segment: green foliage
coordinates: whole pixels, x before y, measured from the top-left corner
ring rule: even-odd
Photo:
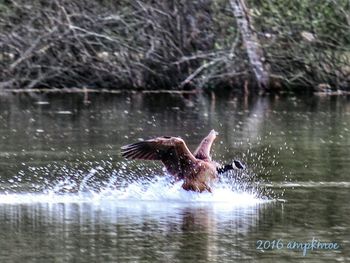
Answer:
[[[250,4],[256,29],[260,33],[261,41],[264,45],[266,56],[274,74],[277,74],[279,78],[283,80],[283,84],[292,87],[298,86],[314,88],[323,83],[329,84],[331,88],[335,89],[340,88],[344,89],[349,87],[350,80],[349,77],[350,73],[349,68],[350,62],[349,58],[343,55],[350,51],[350,2],[345,0],[335,1],[331,0],[323,1],[310,0],[294,1],[268,0],[264,1],[256,0],[252,0],[248,2]]]

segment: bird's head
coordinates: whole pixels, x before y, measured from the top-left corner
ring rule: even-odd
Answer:
[[[232,163],[232,165],[233,169],[237,169],[241,170],[246,168],[246,167],[242,162],[238,160],[234,160]]]

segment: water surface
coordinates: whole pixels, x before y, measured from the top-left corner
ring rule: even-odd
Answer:
[[[0,249],[0,262],[249,262],[332,262],[350,262],[349,189],[350,147],[350,103],[347,97],[322,97],[300,98],[294,97],[222,98],[209,96],[185,97],[181,95],[129,94],[90,95],[88,104],[82,95],[7,95],[0,96]],[[214,146],[214,158],[223,163],[236,159],[244,160],[249,169],[242,173],[225,175],[212,194],[189,193],[182,190],[179,183],[173,184],[170,177],[163,174],[160,163],[122,160],[119,151],[120,146],[143,139],[161,135],[177,135],[185,139],[190,149],[194,149],[203,137],[213,128],[220,133]],[[305,257],[301,250],[296,251],[285,248],[290,241],[307,242],[313,239],[340,244],[340,249],[309,251]],[[280,249],[257,249],[258,240],[280,241],[284,246]]]

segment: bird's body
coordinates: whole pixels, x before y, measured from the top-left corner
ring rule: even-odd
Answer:
[[[206,190],[211,192],[211,186],[218,178],[218,174],[234,168],[243,169],[244,166],[238,161],[234,161],[234,163],[222,167],[212,160],[210,153],[211,146],[215,139],[217,134],[213,129],[206,138],[204,138],[194,153],[192,154],[186,145],[184,140],[178,137],[170,137],[164,136],[128,145],[122,147],[122,156],[131,159],[156,160],[162,161],[168,173],[172,175],[178,180],[183,180],[183,189],[192,191],[201,192]]]

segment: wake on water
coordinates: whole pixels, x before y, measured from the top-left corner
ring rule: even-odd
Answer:
[[[28,192],[17,191],[5,192],[0,194],[0,204],[45,203],[90,203],[97,204],[105,202],[112,202],[116,203],[127,202],[149,202],[170,203],[176,203],[180,205],[185,203],[193,205],[207,203],[214,204],[219,203],[234,207],[251,206],[269,201],[268,197],[263,197],[258,188],[247,187],[247,183],[241,182],[235,179],[231,176],[222,177],[220,181],[215,184],[212,193],[206,192],[200,193],[182,190],[182,182],[173,182],[171,176],[167,175],[155,175],[142,177],[138,176],[133,176],[131,180],[127,180],[128,176],[124,170],[112,171],[109,179],[103,181],[94,179],[105,169],[100,166],[91,169],[88,173],[78,176],[74,176],[74,174],[64,175],[60,180],[53,182],[37,192]],[[76,177],[81,178],[78,181]]]

